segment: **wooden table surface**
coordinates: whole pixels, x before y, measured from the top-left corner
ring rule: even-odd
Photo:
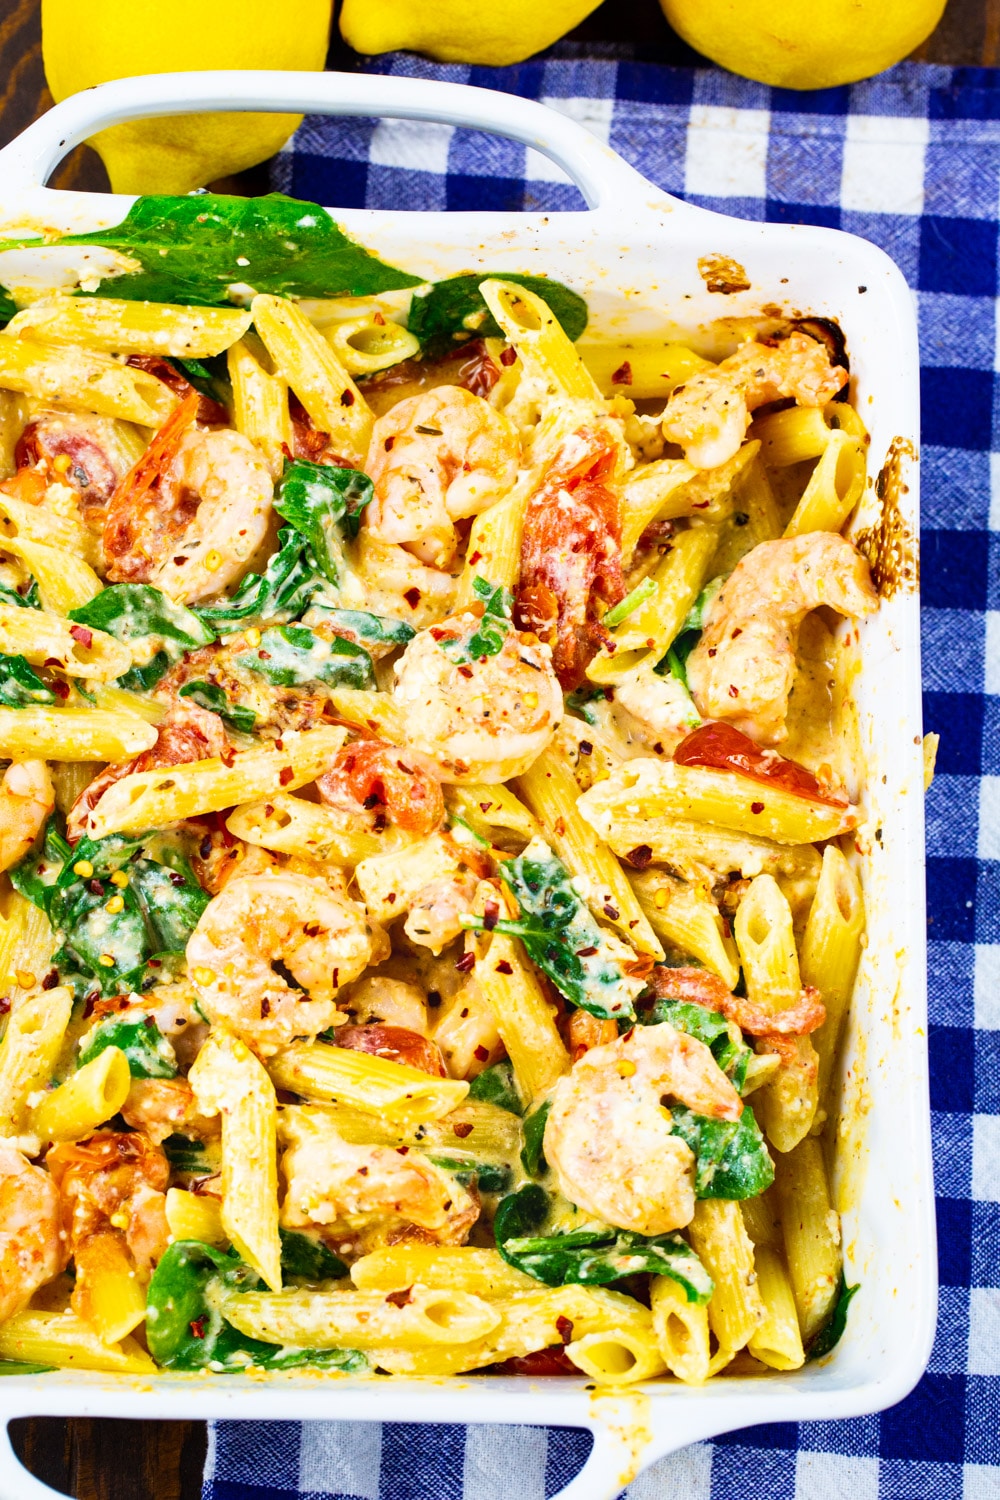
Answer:
[[[37,1418],[12,1423],[12,1434],[17,1451],[39,1479],[80,1500],[199,1500],[206,1441],[204,1423]],[[7,142],[52,104],[41,66],[39,0],[0,0],[0,146]],[[701,60],[668,29],[656,0],[607,0],[570,36],[583,41],[624,41],[640,44],[645,60],[690,66]],[[1000,65],[1000,0],[951,0],[939,27],[914,55],[916,59],[951,64]],[[84,145],[67,158],[53,179],[56,186],[88,190],[108,188],[101,161]],[[224,190],[249,193],[266,190],[266,166],[216,185]],[[358,58],[336,37],[330,47],[327,68],[350,71]]]

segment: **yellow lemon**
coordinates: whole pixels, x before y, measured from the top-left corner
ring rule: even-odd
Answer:
[[[670,25],[692,47],[734,73],[772,85],[796,89],[825,88],[870,77],[904,58],[930,34],[942,15],[946,0],[659,0]]]
[[[293,8],[267,0],[97,0],[42,0],[43,58],[48,85],[56,102],[81,90],[109,80],[142,74],[189,70],[255,68],[322,70],[326,58],[332,0],[297,0]],[[90,143],[100,152],[115,192],[181,194],[262,161],[279,149],[298,125],[301,115],[247,114],[196,114],[117,125],[99,133]]]
[[[339,23],[342,34],[347,43],[361,53],[376,54],[402,49],[422,52],[440,61],[499,66],[516,63],[545,48],[571,30],[595,9],[600,0],[495,0],[491,4],[476,0],[344,0]]]

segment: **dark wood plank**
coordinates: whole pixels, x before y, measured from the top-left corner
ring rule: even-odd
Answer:
[[[78,1500],[198,1500],[206,1445],[205,1424],[74,1419],[33,1418],[12,1423],[12,1436],[18,1453],[37,1477]],[[4,144],[51,105],[41,63],[39,0],[0,0],[0,145]],[[656,0],[607,0],[570,35],[575,42],[633,42],[647,60],[686,66],[701,61],[667,26]],[[956,65],[1000,66],[1000,0],[950,0],[940,25],[913,56],[921,60]],[[81,146],[57,169],[56,186],[92,191],[107,190],[107,179],[97,154]],[[251,193],[266,190],[266,165],[213,185],[220,191]],[[361,61],[342,43],[335,28],[327,67],[352,72]]]

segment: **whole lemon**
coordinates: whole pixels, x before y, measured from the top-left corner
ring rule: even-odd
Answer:
[[[340,21],[341,33],[348,44],[361,53],[374,54],[403,49],[425,53],[439,61],[501,66],[519,62],[549,46],[582,21],[601,0],[494,0],[490,3],[475,3],[471,0],[344,0]]]
[[[930,34],[942,15],[946,0],[659,0],[670,25],[689,45],[732,72],[767,84],[796,89],[819,89],[870,77],[904,58]]]
[[[43,61],[50,91],[57,102],[78,91],[112,79],[169,71],[252,68],[321,70],[326,59],[332,0],[297,0],[293,10],[267,0],[85,0],[42,0]],[[265,160],[282,146],[301,120],[301,115],[238,113],[165,117],[115,126],[99,133],[90,143],[100,152],[115,192],[181,194]]]

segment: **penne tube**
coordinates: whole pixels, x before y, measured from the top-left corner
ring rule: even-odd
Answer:
[[[783,526],[782,516],[766,469],[758,456],[742,473],[737,489],[734,509],[720,528],[718,549],[711,563],[711,575],[729,574],[740,559],[760,543],[780,538]]]
[[[863,421],[855,409],[848,402],[832,401],[822,408],[795,406],[756,418],[749,431],[749,437],[760,440],[762,461],[769,468],[781,468],[821,457],[833,433],[841,431],[867,444],[868,436]]]
[[[794,1149],[813,1127],[818,1109],[818,1061],[815,1049],[809,1036],[760,1037],[755,1042],[758,1055],[777,1056],[778,1062],[773,1075],[756,1089],[754,1104],[755,1113],[769,1141],[779,1152],[786,1153]]]
[[[519,847],[542,833],[540,825],[532,814],[507,786],[471,783],[449,785],[443,788],[447,810],[453,819],[461,819],[480,837],[492,844],[507,844],[509,834]]]
[[[216,1246],[223,1246],[230,1241],[222,1222],[222,1209],[220,1200],[214,1197],[198,1194],[176,1187],[170,1187],[165,1196],[165,1213],[172,1240],[196,1240]]]
[[[718,543],[717,531],[711,526],[699,526],[679,533],[650,577],[655,591],[619,625],[610,632],[610,638],[587,667],[588,679],[598,685],[618,683],[645,664],[654,665],[660,661],[675,638],[701,589]]]
[[[28,996],[14,1003],[0,1047],[0,1135],[15,1136],[21,1133],[33,1096],[46,1089],[53,1074],[62,1048],[72,1009],[72,992],[62,986]]]
[[[0,518],[5,525],[0,537],[2,543],[15,538],[23,542],[37,542],[69,553],[84,560],[92,567],[102,566],[102,548],[100,538],[94,535],[75,517],[61,515],[44,504],[36,505],[0,492]]]
[[[789,1277],[803,1340],[809,1342],[826,1323],[836,1300],[843,1263],[839,1217],[832,1205],[821,1145],[816,1139],[806,1137],[793,1151],[776,1159],[775,1191],[780,1209],[782,1230]]]
[[[420,353],[420,341],[405,328],[371,308],[361,312],[357,316],[333,323],[324,330],[325,336],[346,371],[351,375],[370,375],[412,358]]]
[[[648,400],[669,395],[672,390],[695,374],[709,367],[710,362],[682,343],[659,340],[639,340],[627,343],[581,340],[576,347],[581,359],[605,397],[623,395],[633,400]]]
[[[667,1367],[652,1329],[612,1328],[603,1331],[587,1334],[580,1339],[573,1339],[566,1347],[566,1355],[587,1376],[601,1385],[623,1386],[654,1378],[665,1373]]]
[[[541,825],[543,834],[573,876],[586,881],[586,899],[595,916],[615,927],[640,952],[662,959],[663,949],[614,854],[605,844],[595,839],[593,831],[578,810],[579,789],[572,768],[555,742],[548,745],[518,781],[519,790]]]
[[[787,898],[771,875],[762,873],[753,880],[738,905],[734,926],[736,943],[740,954],[748,996],[753,1003],[773,1013],[788,1009],[800,1001],[802,988],[791,911]]]
[[[339,1101],[392,1121],[405,1121],[413,1124],[440,1119],[463,1101],[470,1087],[465,1081],[439,1078],[373,1054],[319,1042],[296,1042],[268,1060],[268,1069],[275,1084],[307,1099]]]
[[[839,532],[863,495],[867,476],[865,450],[861,441],[843,432],[831,432],[826,448],[819,459],[784,533],[787,538],[819,531]]]
[[[102,581],[92,567],[80,557],[61,547],[56,547],[19,537],[2,538],[2,549],[21,559],[30,573],[37,581],[44,610],[57,615],[65,615],[91,601],[103,588]]]
[[[362,394],[330,344],[295,303],[277,296],[257,295],[251,305],[254,325],[272,361],[275,373],[292,389],[318,430],[327,433],[335,450],[359,465],[365,460],[374,417]]]
[[[150,428],[160,427],[178,401],[169,388],[152,374],[128,366],[103,353],[82,348],[16,337],[0,332],[0,388],[22,392],[48,404],[54,402],[73,410],[116,418]]]
[[[30,663],[52,665],[69,675],[83,679],[111,680],[128,671],[132,664],[132,653],[126,645],[105,632],[76,625],[54,614],[0,602],[0,652],[7,655],[22,655]]]
[[[55,796],[56,806],[60,813],[67,815],[78,798],[102,769],[100,762],[57,762],[50,766]]]
[[[518,1086],[524,1100],[529,1103],[549,1089],[570,1067],[570,1059],[555,1023],[553,1008],[547,999],[532,968],[524,959],[519,945],[509,936],[495,932],[490,941],[488,950],[478,963],[475,972],[476,986],[489,1004],[500,1037],[511,1061]]]
[[[278,1227],[277,1132],[277,1108],[274,1087],[264,1068],[244,1042],[219,1028],[213,1028],[190,1070],[189,1081],[202,1112],[222,1117],[222,1227],[241,1257],[259,1273],[273,1292],[282,1288],[281,1251]]]
[[[725,920],[710,893],[710,887],[706,881],[691,883],[679,880],[665,871],[652,869],[628,877],[643,911],[657,935],[679,953],[693,957],[724,980],[729,990],[734,990],[739,979],[739,955]]]
[[[534,472],[530,472],[517,483],[512,492],[473,518],[463,570],[459,577],[454,606],[459,608],[475,602],[474,583],[477,577],[508,589],[514,589],[520,573],[523,530],[527,504],[535,482]]]
[[[694,883],[735,872],[750,878],[764,871],[792,877],[807,875],[820,867],[820,855],[812,844],[785,845],[766,839],[738,833],[710,824],[678,819],[658,819],[652,824],[635,810],[617,813],[611,821],[606,836],[610,848],[627,859],[637,848],[648,848],[652,861],[669,865],[678,877]]]
[[[22,396],[17,392],[0,389],[0,480],[12,477],[17,471],[17,466],[15,451],[26,422],[26,405]]]
[[[159,700],[146,697],[108,683],[95,683],[91,689],[98,709],[111,714],[124,715],[130,718],[137,717],[149,725],[159,725],[167,714],[167,705]]]
[[[6,901],[6,915],[0,918],[0,985],[15,986],[30,989],[47,971],[55,945],[55,937],[46,914],[17,891],[10,891]]]
[[[147,1352],[130,1336],[116,1346],[108,1346],[83,1319],[68,1311],[58,1312],[28,1309],[13,1316],[0,1325],[0,1358],[71,1369],[91,1370],[147,1377],[157,1373],[157,1368]]]
[[[726,462],[712,469],[697,470],[684,460],[663,459],[641,466],[630,473],[622,487],[622,554],[627,559],[631,557],[643,532],[652,521],[685,518],[699,518],[704,521],[719,521],[731,514],[736,505],[736,492],[744,474],[759,450],[756,443],[746,442]]]
[[[403,1289],[417,1283],[429,1288],[468,1292],[488,1301],[506,1297],[518,1292],[529,1292],[539,1288],[536,1280],[508,1264],[496,1250],[471,1246],[429,1245],[404,1243],[380,1248],[362,1257],[352,1265],[350,1273],[354,1285],[362,1291],[391,1291]]]
[[[249,339],[243,338],[230,346],[227,356],[227,365],[233,391],[233,418],[236,429],[256,445],[264,455],[273,478],[278,479],[283,471],[287,454],[293,450],[293,434],[288,402],[288,389],[285,381],[265,369]],[[264,355],[263,349],[257,345],[260,355]]]
[[[701,1385],[710,1377],[710,1334],[707,1305],[689,1302],[684,1291],[674,1279],[664,1276],[653,1276],[650,1281],[650,1299],[653,1329],[661,1355],[669,1371],[686,1384]]]
[[[689,1230],[690,1241],[716,1285],[708,1304],[709,1324],[721,1347],[733,1352],[743,1349],[764,1320],[765,1313],[755,1274],[753,1245],[746,1231],[738,1202],[722,1199],[703,1199],[698,1201]]]
[[[357,820],[349,814],[282,793],[274,793],[263,800],[245,804],[235,809],[225,823],[229,831],[245,842],[274,851],[352,867],[367,859],[393,853],[411,843],[411,839],[394,827],[378,834],[357,826]]]
[[[146,1315],[145,1291],[126,1247],[124,1233],[115,1229],[99,1229],[86,1236],[74,1251],[75,1281],[71,1302],[72,1310],[90,1326],[106,1346],[116,1346],[144,1320]]]
[[[601,393],[593,377],[583,363],[578,352],[543,299],[535,293],[520,285],[497,278],[489,278],[480,283],[479,290],[495,320],[524,363],[526,370],[544,380],[548,394],[601,402]]]
[[[90,815],[90,836],[102,838],[112,833],[139,832],[230,807],[259,798],[280,787],[288,792],[316,780],[329,766],[345,740],[344,728],[323,726],[308,730],[287,732],[273,747],[234,752],[228,764],[216,757],[124,776],[106,791]]]
[[[88,350],[101,350],[109,353],[166,356],[198,360],[222,353],[250,327],[251,313],[246,309],[185,306],[101,297],[78,298],[63,295],[40,300],[17,314],[7,326],[7,333],[59,344],[81,345]]]
[[[473,1160],[504,1161],[517,1155],[523,1145],[519,1118],[507,1110],[480,1100],[466,1099],[445,1114],[434,1119],[421,1121],[409,1114],[384,1116],[354,1105],[335,1103],[282,1106],[279,1117],[279,1129],[283,1140],[295,1142],[309,1132],[319,1137],[331,1132],[350,1143],[401,1146],[419,1145],[429,1151],[445,1148],[463,1150]]]
[[[118,1047],[108,1046],[42,1099],[31,1112],[29,1129],[43,1141],[55,1142],[80,1140],[118,1113],[128,1096],[131,1078],[127,1057]]]
[[[740,1205],[742,1214],[747,1231],[755,1247],[764,1246],[772,1250],[781,1251],[783,1247],[779,1208],[776,1195],[771,1188],[764,1193],[751,1198],[741,1200]]]
[[[355,880],[371,919],[384,925],[413,908],[421,892],[432,883],[458,874],[462,868],[462,850],[447,834],[433,833],[423,839],[395,852],[375,855],[360,862],[355,871]]]
[[[861,811],[852,805],[844,808],[818,802],[730,771],[643,758],[624,763],[612,776],[596,784],[579,798],[578,810],[597,834],[617,846],[616,827],[622,819],[641,820],[647,829],[646,837],[637,841],[652,846],[660,831],[658,825],[678,819],[703,823],[787,845],[812,843],[832,838],[859,825]]]
[[[818,1093],[821,1107],[830,1091],[834,1066],[859,962],[865,923],[864,905],[860,883],[851,865],[835,844],[824,848],[822,868],[801,944],[800,959],[803,981],[816,987],[822,996],[826,1011],[826,1020],[812,1038],[819,1060]]]
[[[224,1302],[224,1316],[245,1335],[270,1343],[294,1347],[379,1349],[384,1346],[418,1349],[427,1346],[456,1346],[483,1339],[501,1324],[501,1315],[492,1304],[468,1292],[413,1285],[406,1300],[387,1297],[380,1291],[314,1291],[302,1287],[273,1294],[244,1291]]]
[[[398,747],[406,744],[406,728],[404,716],[398,705],[389,694],[363,689],[335,688],[330,690],[329,696],[339,717],[349,724],[364,729]]]
[[[749,1341],[748,1348],[752,1355],[770,1368],[781,1370],[799,1369],[803,1364],[805,1357],[790,1280],[780,1253],[762,1245],[756,1245],[754,1255],[758,1285],[764,1308],[764,1318]]]

